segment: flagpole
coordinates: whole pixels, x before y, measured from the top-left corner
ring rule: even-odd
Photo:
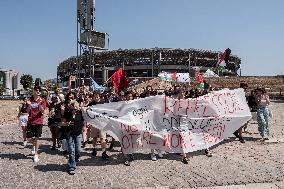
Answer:
[[[189,60],[188,58],[189,65],[188,63],[189,67],[189,75],[190,73],[190,65],[191,67],[190,62],[191,64],[190,60],[191,56],[189,52]]]
[[[106,83],[112,78],[110,77],[104,82]]]
[[[189,84],[190,86],[190,81],[191,75],[190,77],[191,64],[190,66],[191,63],[190,58],[191,60],[191,55],[189,51],[189,61],[188,59],[189,63]]]

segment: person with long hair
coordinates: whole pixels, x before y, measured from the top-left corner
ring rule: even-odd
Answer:
[[[25,97],[23,98],[23,102],[19,107],[19,112],[18,116],[19,120],[19,125],[20,125],[22,129],[23,141],[23,146],[25,147],[27,145],[26,134],[27,129],[28,115],[27,109],[28,107],[28,103],[27,103],[29,99],[27,98],[29,97]]]
[[[34,88],[34,92],[32,97],[30,101],[28,100],[27,102],[28,106],[27,111],[29,115],[28,117],[27,130],[27,138],[29,142],[33,144],[32,154],[34,155],[34,162],[38,162],[39,160],[38,154],[39,144],[39,138],[41,137],[43,124],[44,116],[44,112],[46,107],[46,103],[45,99],[41,98],[41,87],[36,85]]]
[[[100,139],[102,151],[102,159],[105,160],[109,159],[109,157],[107,153],[106,144],[106,132],[98,129],[94,127],[91,127],[91,135],[93,138],[93,147],[92,156],[97,156],[97,138],[99,137]],[[89,103],[88,107],[89,106],[93,106],[97,104],[103,104],[104,102],[104,97],[102,96],[98,93],[94,93],[93,97],[93,101]]]
[[[72,100],[68,105],[68,109],[65,111],[65,115],[64,116],[66,120],[65,124],[63,121],[62,127],[66,127],[66,131],[65,135],[67,143],[68,149],[69,158],[68,163],[68,171],[70,175],[74,175],[75,174],[76,166],[76,162],[78,162],[80,157],[81,146],[82,140],[82,129],[84,125],[84,121],[82,113],[81,108],[76,100]]]
[[[262,140],[268,140],[269,132],[269,124],[268,126],[269,112],[268,106],[270,103],[269,97],[267,94],[266,90],[263,88],[258,88],[256,91],[257,112],[258,119],[257,117],[258,125],[258,131],[259,131],[262,138]]]
[[[59,142],[60,140],[58,139],[59,127],[58,128],[60,121],[61,123],[61,103],[58,103],[58,99],[57,96],[53,96],[51,97],[51,101],[48,105],[49,110],[48,119],[48,126],[50,129],[51,134],[52,138],[52,148],[50,149],[55,150],[56,148],[56,144],[57,142],[59,149],[61,146],[61,142]]]

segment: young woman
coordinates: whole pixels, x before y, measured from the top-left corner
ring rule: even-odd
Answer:
[[[65,115],[66,122],[62,124],[62,127],[67,127],[66,130],[66,138],[68,149],[69,156],[68,165],[68,170],[69,174],[73,175],[75,174],[76,164],[79,161],[80,153],[82,138],[82,129],[84,125],[84,121],[79,103],[75,100],[72,100],[68,105],[68,109]]]
[[[257,89],[256,92],[257,111],[258,120],[257,118],[258,124],[258,129],[262,138],[262,140],[268,140],[269,132],[268,122],[269,114],[268,106],[270,103],[269,97],[267,94],[265,89],[263,88],[261,89]]]
[[[19,120],[19,125],[20,125],[22,129],[23,139],[23,146],[25,147],[27,145],[26,136],[27,127],[28,117],[28,113],[27,111],[28,105],[27,101],[29,100],[28,97],[24,97],[23,99],[23,103],[19,106],[19,112],[18,116]]]
[[[61,103],[58,104],[58,100],[57,96],[52,96],[51,98],[51,102],[48,106],[49,110],[48,119],[48,126],[50,129],[52,137],[52,142],[53,144],[51,149],[54,150],[56,149],[56,141],[58,144],[59,149],[60,147],[60,143],[58,139],[57,140],[58,136],[59,128],[58,129],[59,124],[61,121]]]
[[[44,111],[46,107],[46,100],[40,97],[41,93],[41,87],[39,86],[35,86],[33,95],[30,101],[28,99],[27,103],[28,105],[27,112],[29,113],[27,127],[27,137],[29,141],[29,142],[33,144],[33,148],[32,153],[34,156],[34,162],[38,162],[39,160],[38,154],[39,144],[39,138],[41,137],[43,124],[44,116]]]
[[[102,153],[102,159],[107,160],[109,157],[106,150],[106,132],[98,129],[94,127],[91,127],[91,135],[93,138],[93,149],[92,156],[96,156],[97,154],[97,150],[96,148],[97,144],[97,140],[98,136],[100,138],[101,146],[103,152]],[[104,97],[98,93],[94,93],[93,97],[93,101],[88,105],[91,106],[98,104],[103,104],[104,102]]]
[[[86,146],[86,144],[90,143],[89,138],[90,140],[91,129],[91,125],[87,123],[85,123],[83,129],[83,137],[82,148],[85,148]],[[80,104],[81,107],[85,107],[89,105],[91,103],[93,96],[93,95],[86,94],[84,101]]]
[[[65,125],[67,123],[67,119],[66,117],[70,111],[69,108],[70,103],[75,99],[76,99],[76,93],[74,92],[68,92],[65,97],[64,103],[61,107],[62,120],[61,118],[62,125]],[[63,155],[67,155],[68,153],[68,148],[66,138],[64,135],[65,135],[65,128],[64,126],[60,128],[60,132],[62,136],[61,135],[62,143]]]

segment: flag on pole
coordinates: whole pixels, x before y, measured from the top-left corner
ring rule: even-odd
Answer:
[[[196,75],[198,79],[199,83],[203,83],[204,82],[203,77],[200,72],[199,69],[196,69]]]
[[[91,87],[93,91],[104,92],[105,88],[104,87],[97,84],[94,79],[90,78],[91,82],[90,83],[90,89]]]
[[[219,58],[217,64],[217,66],[220,66],[224,68],[229,61],[229,58],[231,51],[228,47],[224,52]]]
[[[177,77],[177,74],[176,76],[177,73],[172,73],[162,72],[158,74],[158,77],[160,77],[162,81],[163,80],[168,81],[173,82],[171,81],[176,81]]]
[[[177,73],[176,76],[176,81],[179,82],[190,82],[190,78],[189,73]]]
[[[115,72],[111,77],[111,80],[117,93],[119,93],[121,89],[126,89],[128,85],[128,80],[125,74],[125,73],[121,67],[120,69]]]

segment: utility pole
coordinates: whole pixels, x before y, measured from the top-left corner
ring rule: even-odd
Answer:
[[[190,61],[191,57],[190,53],[189,51],[188,60],[188,70],[189,68],[188,72],[189,70],[189,74],[190,76],[191,64],[191,59]]]
[[[94,63],[95,59],[94,58],[95,50],[108,50],[106,49],[105,48],[105,40],[106,40],[105,36],[107,35],[108,37],[108,34],[101,32],[99,32],[95,31],[94,23],[95,21],[95,0],[77,0],[77,67],[76,65],[77,71],[77,80],[76,87],[82,86],[81,85],[81,78],[82,64],[83,62],[81,61],[82,51],[86,54],[88,63],[88,67],[89,71],[85,71],[83,80],[87,77],[85,76],[88,75],[88,78],[93,77],[95,69],[93,66],[93,71],[91,68]],[[85,64],[87,64],[86,61]]]

